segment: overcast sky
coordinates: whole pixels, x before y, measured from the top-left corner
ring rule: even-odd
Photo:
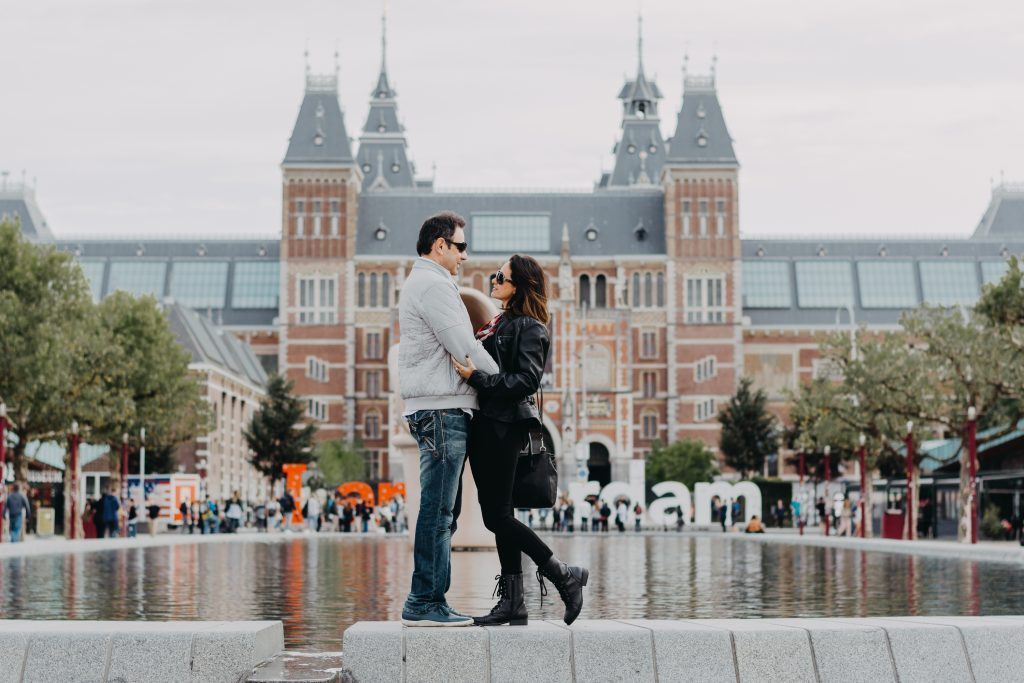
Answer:
[[[809,0],[644,1],[644,62],[663,92],[662,133],[671,137],[681,98],[683,54],[689,50],[691,73],[706,72],[717,51],[719,95],[740,162],[741,230],[749,235],[968,235],[988,204],[991,179],[1024,180],[1024,4],[1018,0],[864,0],[844,3]],[[369,0],[0,0],[0,169],[38,178],[38,201],[56,236],[271,235],[280,230],[280,164],[302,97],[305,46],[315,71],[332,71],[335,45],[341,57],[340,97],[350,136],[358,137],[379,69],[381,3]],[[390,0],[388,65],[418,172],[428,177],[435,162],[438,189],[457,187],[589,188],[610,161],[622,114],[616,95],[626,76],[636,73],[636,2],[581,0]]]

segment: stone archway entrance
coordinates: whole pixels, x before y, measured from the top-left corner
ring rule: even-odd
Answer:
[[[589,445],[589,458],[587,462],[588,474],[587,481],[597,481],[603,489],[611,480],[611,471],[610,454],[607,447],[603,444],[598,442],[591,442]]]

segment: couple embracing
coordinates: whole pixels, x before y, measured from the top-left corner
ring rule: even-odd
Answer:
[[[449,211],[427,218],[418,235],[416,260],[403,286],[399,303],[400,323],[399,375],[406,420],[419,448],[421,497],[414,538],[414,567],[411,590],[401,613],[405,626],[527,625],[521,556],[524,552],[536,564],[542,595],[546,592],[543,577],[554,585],[565,604],[564,622],[571,624],[582,609],[582,590],[588,579],[588,569],[563,564],[531,529],[515,518],[512,501],[517,458],[527,438],[529,426],[539,424],[540,417],[534,395],[538,391],[549,347],[546,275],[537,261],[530,256],[512,255],[495,274],[491,296],[501,304],[502,312],[474,333],[454,278],[461,263],[469,258],[464,219]],[[452,609],[445,598],[451,581],[451,539],[461,507],[461,474],[468,458],[486,528],[494,533],[501,568],[496,589],[499,601],[487,616],[471,617]]]

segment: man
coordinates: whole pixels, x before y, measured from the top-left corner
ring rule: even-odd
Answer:
[[[31,512],[31,507],[27,498],[21,491],[20,484],[15,481],[12,492],[8,496],[2,512],[9,520],[10,542],[14,543],[22,541],[22,531],[27,525]],[[2,529],[2,520],[0,520],[0,529]]]
[[[292,528],[292,517],[296,507],[294,499],[290,492],[286,490],[279,501],[279,504],[282,516],[284,531],[290,532]]]
[[[116,538],[119,534],[119,513],[121,506],[116,489],[112,487],[110,490],[103,494],[101,501],[102,513],[102,521],[104,529],[98,536],[102,538],[105,532],[107,538]]]
[[[454,279],[462,262],[468,259],[464,219],[449,211],[427,218],[418,235],[417,248],[418,256],[403,286],[399,304],[400,342],[398,363],[400,387],[410,431],[419,446],[421,499],[414,539],[414,567],[411,590],[402,611],[402,623],[408,626],[469,626],[474,620],[450,608],[444,596],[450,585],[451,534],[455,531],[460,504],[461,476],[465,461],[471,411],[479,407],[475,391],[453,370],[451,359],[471,357],[477,368],[490,375],[499,371],[492,358],[475,339],[470,320]]]
[[[159,517],[161,512],[161,506],[156,503],[151,497],[147,502],[146,510],[149,518],[149,533],[151,537],[155,536]]]

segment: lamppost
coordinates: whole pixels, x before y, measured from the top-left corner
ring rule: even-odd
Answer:
[[[805,497],[804,483],[805,469],[805,456],[804,449],[800,448],[798,452],[799,460],[799,472],[800,494],[802,498]],[[804,535],[804,516],[806,513],[803,509],[803,504],[801,504],[801,510],[797,521],[799,529],[799,535]]]
[[[145,439],[146,431],[143,426],[140,430],[140,490],[140,495],[144,500],[145,496]]]
[[[866,525],[871,521],[866,516],[867,509],[866,504],[867,496],[872,495],[868,489],[866,463],[866,435],[860,432],[859,437],[859,464],[861,480],[861,498],[860,502],[861,514],[861,519],[860,538],[866,538]]]
[[[906,507],[907,512],[906,539],[913,541],[915,528],[914,523],[914,505],[913,486],[914,464],[914,447],[912,431],[913,427],[913,421],[908,421],[906,425],[906,432],[905,444],[907,455],[907,484]]]
[[[970,516],[970,543],[977,544],[977,532],[978,520],[977,509],[978,505],[977,496],[977,477],[976,410],[975,406],[969,406],[968,411],[968,422],[967,426],[969,469],[969,481],[970,485],[969,492]]]
[[[2,530],[3,510],[6,493],[6,469],[5,461],[6,457],[5,442],[5,435],[7,416],[6,404],[0,401],[0,542],[2,542]]]
[[[828,536],[830,531],[830,501],[828,491],[828,486],[830,479],[830,455],[831,449],[829,445],[824,446],[824,499],[825,503],[824,524],[824,528],[825,536]]]
[[[122,437],[121,460],[121,465],[120,469],[122,486],[121,487],[121,496],[126,506],[129,497],[128,476],[128,452],[129,448],[128,441],[128,433],[123,433]],[[121,526],[121,537],[127,537],[127,523]]]
[[[79,426],[77,421],[72,421],[71,427],[70,456],[69,460],[70,498],[69,537],[73,540],[77,538],[77,526],[78,516],[77,512],[78,492],[78,461],[79,439]]]

